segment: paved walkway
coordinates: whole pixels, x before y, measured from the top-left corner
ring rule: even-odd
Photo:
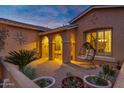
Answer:
[[[35,61],[31,64],[33,68],[34,67],[36,69],[37,77],[44,76],[53,76],[56,80],[56,82],[54,86],[55,88],[59,88],[61,87],[61,83],[63,79],[64,78],[66,77],[66,73],[70,72],[74,75],[78,76],[82,78],[86,75],[95,74],[97,74],[99,72],[100,68],[92,69],[86,69],[82,67],[77,66],[79,65],[71,64],[62,64],[61,62],[53,61],[47,61],[43,59],[38,59],[40,60]]]

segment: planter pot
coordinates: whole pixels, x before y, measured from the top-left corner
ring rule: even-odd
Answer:
[[[84,83],[84,87],[87,88],[111,88],[112,86],[112,85],[111,81],[102,79],[106,82],[106,85],[96,85],[88,81],[88,78],[93,77],[98,77],[95,75],[86,75],[86,77],[85,75],[83,79]]]
[[[84,86],[83,80],[79,77],[75,76],[69,76],[71,77],[64,78],[62,81],[62,86],[61,84],[62,88],[83,88]]]
[[[52,77],[51,76],[42,76],[42,77],[39,77],[33,80],[35,83],[38,84],[41,88],[49,88],[52,87],[55,84],[55,78]],[[43,83],[45,83],[45,86],[43,87]],[[45,82],[44,81],[45,81]],[[47,84],[46,84],[47,83]]]

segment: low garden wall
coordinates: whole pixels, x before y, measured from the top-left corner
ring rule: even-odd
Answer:
[[[14,65],[6,62],[3,62],[1,59],[0,64],[2,65],[3,71],[3,77],[2,75],[3,79],[4,80],[8,80],[9,79],[8,87],[12,87],[17,88],[15,87],[20,88],[38,88],[40,87],[36,84],[22,73],[22,72],[19,71],[17,66]]]
[[[123,63],[120,71],[117,78],[115,83],[113,87],[116,88],[124,88],[124,63]]]

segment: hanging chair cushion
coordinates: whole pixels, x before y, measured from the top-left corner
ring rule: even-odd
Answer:
[[[87,50],[85,55],[81,55],[77,57],[84,60],[89,60],[89,61],[93,59],[94,55],[94,52],[96,52],[92,49],[88,49],[90,50]]]

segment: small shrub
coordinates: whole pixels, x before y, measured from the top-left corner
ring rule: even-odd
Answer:
[[[99,77],[101,77],[101,78],[106,80],[110,80],[114,77],[116,72],[113,68],[112,66],[107,65],[103,65],[102,69],[103,70],[99,72]]]
[[[34,68],[29,67],[25,67],[22,71],[26,76],[32,80],[36,78],[36,72]]]
[[[74,76],[72,72],[67,72],[66,75],[67,77],[62,80],[62,87],[65,88],[82,88],[83,86],[83,81],[80,77]]]
[[[83,81],[80,77],[74,76],[69,76],[71,77],[64,78],[62,81],[62,87],[65,88],[80,88],[85,87],[83,85]]]

